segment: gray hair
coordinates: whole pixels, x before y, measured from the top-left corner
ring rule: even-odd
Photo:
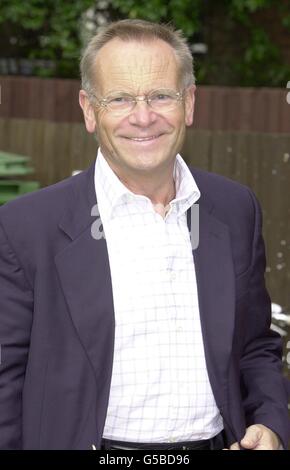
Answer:
[[[104,45],[114,38],[118,38],[124,41],[140,41],[160,39],[169,44],[173,49],[179,63],[179,73],[182,87],[186,88],[195,83],[195,79],[193,67],[193,58],[189,47],[183,34],[180,30],[176,30],[170,25],[166,25],[154,23],[143,20],[135,20],[127,19],[111,23],[94,36],[90,40],[82,55],[80,63],[80,67],[82,87],[89,95],[93,93],[94,87],[94,63],[98,52]]]

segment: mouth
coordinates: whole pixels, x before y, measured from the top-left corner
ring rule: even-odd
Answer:
[[[128,137],[124,136],[125,139],[133,142],[140,143],[149,143],[155,141],[160,138],[163,134],[158,134],[160,135],[155,135],[143,137]]]

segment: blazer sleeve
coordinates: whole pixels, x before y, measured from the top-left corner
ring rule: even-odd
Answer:
[[[22,396],[29,346],[33,307],[33,295],[23,270],[16,256],[9,243],[0,220],[0,341],[1,351],[0,374],[0,449],[22,449]]]
[[[250,322],[247,326],[247,333],[242,356],[240,361],[242,386],[244,398],[244,407],[247,426],[254,424],[262,424],[273,430],[280,438],[285,449],[287,448],[289,437],[289,422],[287,402],[287,395],[281,369],[282,342],[280,337],[270,329],[271,319],[271,302],[265,284],[264,276],[266,261],[264,243],[262,235],[262,221],[261,208],[254,194],[250,192],[254,206],[255,216],[255,225],[252,256],[250,284],[248,304]]]

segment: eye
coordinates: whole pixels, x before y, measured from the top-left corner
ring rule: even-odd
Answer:
[[[150,96],[150,101],[152,101],[155,103],[165,103],[171,101],[173,97],[172,96],[170,93],[168,93],[161,91],[157,91]]]
[[[170,99],[170,96],[168,94],[160,93],[159,94],[155,96],[155,99],[162,101],[168,99]]]
[[[117,107],[122,106],[132,102],[132,97],[129,95],[119,95],[115,96],[109,97],[107,98],[107,102],[110,106]]]
[[[109,101],[112,102],[121,103],[125,101],[126,101],[126,97],[120,96],[118,97],[113,98]]]

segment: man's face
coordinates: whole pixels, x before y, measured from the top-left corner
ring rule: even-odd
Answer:
[[[150,174],[154,171],[163,171],[173,166],[174,160],[183,143],[186,125],[191,125],[192,121],[194,102],[194,86],[185,93],[184,101],[178,102],[174,109],[166,112],[156,112],[144,101],[138,102],[131,112],[117,117],[108,109],[90,104],[83,90],[80,96],[80,102],[84,112],[87,130],[91,132],[96,132],[101,150],[113,170],[119,175]],[[135,96],[144,95],[158,89],[168,89],[181,92],[178,73],[178,64],[173,50],[167,43],[157,40],[144,43],[132,41],[126,42],[114,38],[104,46],[100,51],[95,62],[95,74],[96,80],[95,93],[99,100],[115,93],[124,92]]]

